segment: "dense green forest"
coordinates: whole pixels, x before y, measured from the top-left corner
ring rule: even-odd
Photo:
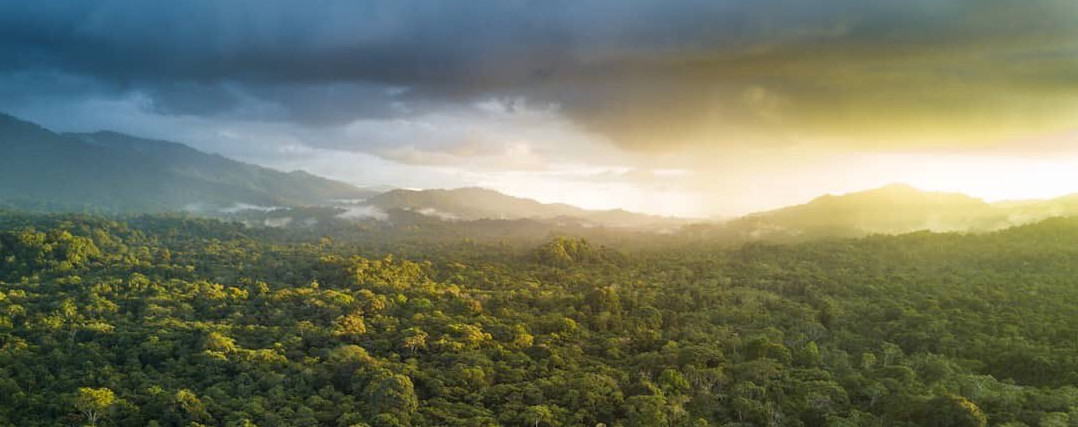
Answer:
[[[979,235],[920,233],[779,245],[752,243],[735,246],[695,241],[648,244],[641,238],[620,245],[551,235],[540,244],[438,241],[427,246],[371,240],[354,231],[262,229],[213,220],[168,216],[107,217],[0,213],[0,425],[27,426],[419,426],[423,425],[616,426],[1078,426],[1078,219],[1060,219]]]

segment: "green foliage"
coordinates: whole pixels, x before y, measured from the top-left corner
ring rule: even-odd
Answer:
[[[365,390],[370,408],[377,414],[388,413],[407,418],[418,408],[418,402],[411,379],[407,376],[386,371],[379,371],[370,380]]]
[[[1072,303],[1078,298],[1078,220],[1056,220],[986,235],[916,234],[788,245],[702,246],[695,242],[655,245],[624,244],[615,251],[579,239],[557,238],[527,250],[469,242],[407,249],[409,256],[391,255],[341,230],[328,240],[322,233],[249,229],[216,221],[174,217],[0,216],[0,425],[233,426],[605,425],[610,426],[754,425],[759,426],[1068,425],[1078,418],[1078,328]]]
[[[550,266],[564,268],[579,264],[590,264],[613,261],[614,257],[606,248],[594,248],[585,239],[573,239],[565,237],[557,237],[548,243],[535,250],[535,257],[540,263]]]
[[[961,396],[948,394],[934,398],[926,403],[927,408],[919,423],[926,426],[941,427],[983,427],[987,425],[987,417],[976,404]]]
[[[115,402],[115,396],[113,392],[107,388],[96,388],[80,387],[77,392],[75,406],[85,417],[88,422],[92,425],[96,425],[99,419],[101,419]]]

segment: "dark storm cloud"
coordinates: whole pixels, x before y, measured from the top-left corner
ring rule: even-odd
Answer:
[[[311,127],[341,124],[360,118],[395,117],[492,98],[524,96],[532,102],[557,104],[576,122],[607,135],[627,148],[658,149],[673,145],[706,145],[732,140],[780,141],[792,135],[859,138],[887,134],[913,139],[949,138],[975,128],[990,137],[1029,127],[1056,125],[1049,117],[1030,124],[1029,116],[1066,109],[1065,101],[1078,90],[1075,41],[1078,14],[1072,0],[842,0],[809,2],[792,0],[578,1],[347,1],[343,2],[223,1],[156,2],[128,1],[3,2],[0,6],[0,72],[12,76],[51,75],[56,81],[83,82],[69,90],[73,95],[133,91],[149,96],[149,108],[158,113],[294,121]],[[12,96],[57,88],[25,86],[7,90]],[[26,77],[48,87],[49,78]],[[927,135],[908,133],[913,126]]]

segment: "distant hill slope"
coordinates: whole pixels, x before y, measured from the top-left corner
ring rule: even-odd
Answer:
[[[1006,211],[1010,220],[1017,223],[1028,223],[1051,217],[1065,217],[1078,215],[1078,194],[1073,194],[1047,200],[1030,200],[1002,202],[993,204],[995,206]]]
[[[301,172],[287,173],[204,153],[179,143],[144,139],[111,132],[84,134],[58,134],[31,123],[0,113],[0,203],[16,207],[47,210],[98,210],[114,212],[141,212],[174,211],[201,207],[210,209],[242,204],[266,206],[297,206],[320,203],[335,199],[369,198],[374,192]]]
[[[922,191],[907,185],[895,184],[875,189],[842,195],[827,195],[816,198],[808,203],[750,215],[728,222],[723,229],[747,237],[769,240],[780,240],[788,238],[847,237],[878,233],[893,234],[925,230],[941,232],[952,231],[964,232],[988,231],[1015,225],[1010,217],[1011,209],[993,205],[982,200],[958,193],[951,193]]]
[[[588,211],[565,204],[543,204],[534,200],[509,196],[493,190],[478,188],[460,188],[454,189],[412,190],[400,189],[394,190],[375,196],[368,200],[368,204],[387,210],[397,209],[414,211],[428,215],[463,220],[492,219],[547,218],[562,216],[576,216]]]
[[[606,210],[598,211],[588,210],[561,203],[546,204],[530,199],[515,197],[492,190],[480,188],[460,188],[456,189],[413,190],[393,190],[370,198],[366,204],[388,211],[395,210],[410,211],[442,219],[468,221],[486,219],[537,219],[608,226],[635,227],[671,225],[685,222],[675,219],[634,213],[622,210]]]

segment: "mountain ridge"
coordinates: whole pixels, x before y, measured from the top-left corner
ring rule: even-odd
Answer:
[[[825,194],[805,203],[746,215],[723,223],[721,234],[743,238],[784,241],[826,237],[854,237],[872,234],[898,234],[920,231],[945,232],[986,232],[1034,222],[1053,217],[1078,215],[1078,195],[1066,195],[1051,199],[992,203],[960,192],[926,191],[907,184],[896,183],[870,189],[841,194]]]
[[[203,152],[180,142],[143,138],[110,131],[79,133],[57,133],[29,121],[0,113],[0,145],[6,154],[0,160],[0,204],[31,209],[56,210],[94,210],[110,212],[153,212],[194,210],[203,213],[233,214],[247,206],[256,210],[268,208],[318,206],[348,209],[359,206],[389,212],[399,211],[450,221],[505,220],[527,219],[586,227],[635,227],[668,230],[701,221],[636,213],[621,209],[589,210],[563,203],[545,203],[480,187],[417,190],[399,189],[380,191],[328,179],[302,171],[281,171]],[[1078,215],[1078,193],[1051,199],[989,202],[960,193],[921,190],[907,184],[898,183],[844,194],[825,194],[801,204],[746,215],[721,222],[724,235],[777,240],[814,237],[844,237],[878,233],[894,234],[914,231],[969,232],[989,231],[1057,216]],[[387,215],[374,215],[367,218],[384,219]]]
[[[202,152],[182,143],[142,138],[113,132],[75,133],[55,133],[39,125],[0,113],[0,145],[6,152],[0,160],[0,201],[17,206],[57,205],[63,210],[94,209],[115,212],[144,212],[177,211],[199,203],[222,207],[238,203],[267,206],[313,204],[323,199],[369,197],[372,193],[348,184],[311,175],[279,171]]]
[[[653,226],[673,222],[684,222],[685,220],[650,215],[632,212],[621,209],[599,210],[590,210],[563,203],[543,203],[532,199],[513,196],[490,189],[479,187],[462,187],[464,188],[415,190],[403,189],[396,189],[371,197],[364,204],[386,210],[406,210],[446,219],[470,221],[486,219],[529,219],[575,221],[581,221],[595,225],[626,227]]]
[[[532,219],[589,226],[637,227],[674,222],[672,218],[659,217],[619,210],[589,210],[562,203],[542,203],[535,200],[507,195],[494,190],[476,187],[417,190],[393,189],[379,191],[325,178],[302,171],[286,172],[234,160],[218,154],[207,153],[180,142],[139,137],[112,131],[56,133],[38,124],[0,113],[0,145],[7,154],[0,162],[0,204],[35,210],[129,212],[191,211],[204,214],[232,216],[243,211],[264,211],[270,208],[335,207],[346,209],[359,205],[390,211],[408,211],[445,220]]]

